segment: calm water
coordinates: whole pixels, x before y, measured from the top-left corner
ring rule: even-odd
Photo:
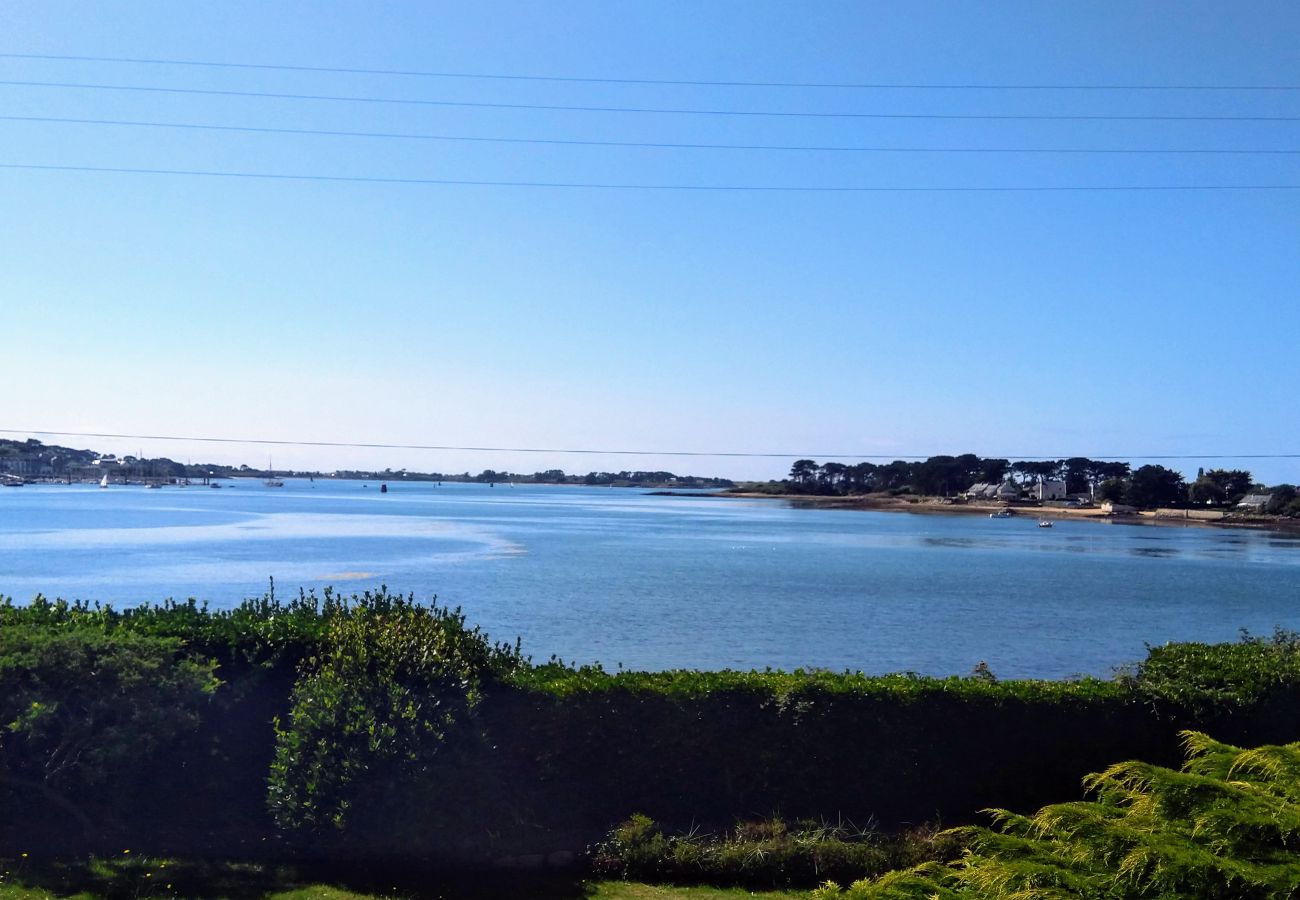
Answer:
[[[279,490],[245,479],[223,489],[51,486],[0,489],[0,591],[24,603],[37,594],[128,603],[194,596],[221,608],[264,592],[271,576],[282,594],[331,585],[350,592],[380,585],[459,606],[498,640],[522,636],[526,653],[636,668],[815,667],[964,674],[983,659],[1002,677],[1109,674],[1113,666],[1142,657],[1144,642],[1234,639],[1242,627],[1264,634],[1277,625],[1300,629],[1300,536],[1226,530],[1061,522],[1049,531],[1022,519],[792,509],[779,502],[649,496],[637,490],[497,485],[397,485],[381,496],[375,483],[290,481]]]

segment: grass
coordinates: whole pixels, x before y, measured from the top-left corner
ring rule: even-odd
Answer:
[[[653,885],[633,882],[607,881],[590,884],[588,893],[583,896],[589,900],[741,900],[745,898],[762,898],[766,900],[805,900],[810,896],[808,892],[798,891],[775,891],[753,892],[740,888],[719,888],[699,886],[687,887],[664,885]]]
[[[800,891],[753,892],[738,888],[661,886],[627,881],[588,881],[551,875],[503,878],[491,874],[445,881],[406,877],[390,885],[377,886],[374,876],[362,879],[321,879],[288,867],[247,863],[167,860],[133,856],[127,852],[116,858],[82,860],[37,860],[27,856],[0,859],[0,900],[514,900],[521,897],[542,900],[739,900],[756,897],[766,900],[805,900],[810,894]]]

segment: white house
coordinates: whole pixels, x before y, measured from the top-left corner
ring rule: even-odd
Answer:
[[[1064,481],[1047,480],[1040,478],[1037,484],[1031,488],[1031,493],[1034,498],[1040,501],[1063,500],[1067,498],[1066,485]]]

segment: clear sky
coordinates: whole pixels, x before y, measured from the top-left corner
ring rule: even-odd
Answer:
[[[691,191],[294,181],[0,168],[0,334],[8,375],[0,392],[0,428],[450,445],[904,455],[971,452],[995,456],[1300,453],[1300,191],[856,192]],[[1058,187],[1300,185],[1300,119],[1300,90],[999,90],[587,83],[4,58],[0,60],[1,163],[384,178],[755,187]],[[702,2],[427,3],[109,2],[0,0],[0,52],[436,72],[690,81],[983,85],[1300,85],[1300,8],[1294,3],[824,3]],[[790,461],[275,448],[276,468],[405,467],[425,470],[658,469],[742,477],[781,477]],[[1288,150],[1292,153],[966,153],[620,147],[278,133],[30,121],[34,118],[569,141],[951,149]],[[859,114],[855,117],[703,115],[447,106],[56,87],[48,83],[506,104]],[[262,463],[264,447],[49,438],[53,442],[186,459]],[[1253,120],[863,118],[860,114],[1257,117]],[[1240,461],[1265,481],[1300,481],[1300,460]]]

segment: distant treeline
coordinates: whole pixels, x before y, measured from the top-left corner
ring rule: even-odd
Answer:
[[[729,479],[674,474],[666,471],[648,471],[590,472],[586,474],[569,474],[558,468],[526,474],[487,469],[478,474],[465,473],[424,473],[405,470],[376,472],[341,470],[333,474],[340,478],[398,481],[437,481],[441,482],[502,484],[519,483],[632,487],[646,486],[694,488],[732,488],[735,483]]]
[[[672,828],[719,826],[779,811],[791,820],[875,821],[887,828],[926,821],[967,822],[985,807],[1031,808],[1074,793],[1082,776],[1120,758],[1177,763],[1179,728],[1200,727],[1229,740],[1254,743],[1300,739],[1300,642],[1292,633],[1222,645],[1180,644],[1152,649],[1146,660],[1112,680],[1000,681],[982,664],[967,677],[872,676],[818,671],[609,673],[597,668],[533,663],[514,645],[494,643],[456,612],[382,592],[344,599],[328,593],[285,603],[270,597],[217,613],[187,602],[121,610],[38,600],[29,605],[0,604],[0,848],[48,854],[98,851],[238,857],[326,856],[338,860],[383,857],[480,862],[506,855],[582,849],[637,810]]]
[[[1011,460],[964,454],[958,456],[940,455],[921,461],[896,460],[886,464],[824,462],[804,458],[793,463],[787,479],[758,485],[759,489],[810,495],[843,495],[888,492],[950,497],[962,495],[975,484],[994,484],[1009,480],[1027,489],[1042,480],[1062,482],[1068,495],[1125,503],[1142,508],[1235,505],[1250,493],[1269,494],[1261,512],[1300,517],[1296,486],[1286,484],[1269,487],[1256,483],[1250,471],[1221,469],[1199,470],[1196,479],[1189,484],[1181,473],[1159,465],[1144,465],[1134,469],[1130,463],[1081,457],[1055,460]]]
[[[0,439],[0,473],[29,478],[84,478],[106,474],[114,478],[133,478],[148,480],[289,476],[385,481],[434,481],[488,483],[535,483],[630,487],[641,486],[694,488],[724,488],[734,486],[734,482],[721,478],[681,475],[663,471],[590,472],[586,474],[569,474],[558,468],[527,474],[487,469],[478,474],[410,471],[406,469],[319,471],[253,468],[247,465],[234,466],[211,463],[181,463],[165,457],[152,458],[103,454],[90,450],[48,445],[34,439],[23,441]]]

